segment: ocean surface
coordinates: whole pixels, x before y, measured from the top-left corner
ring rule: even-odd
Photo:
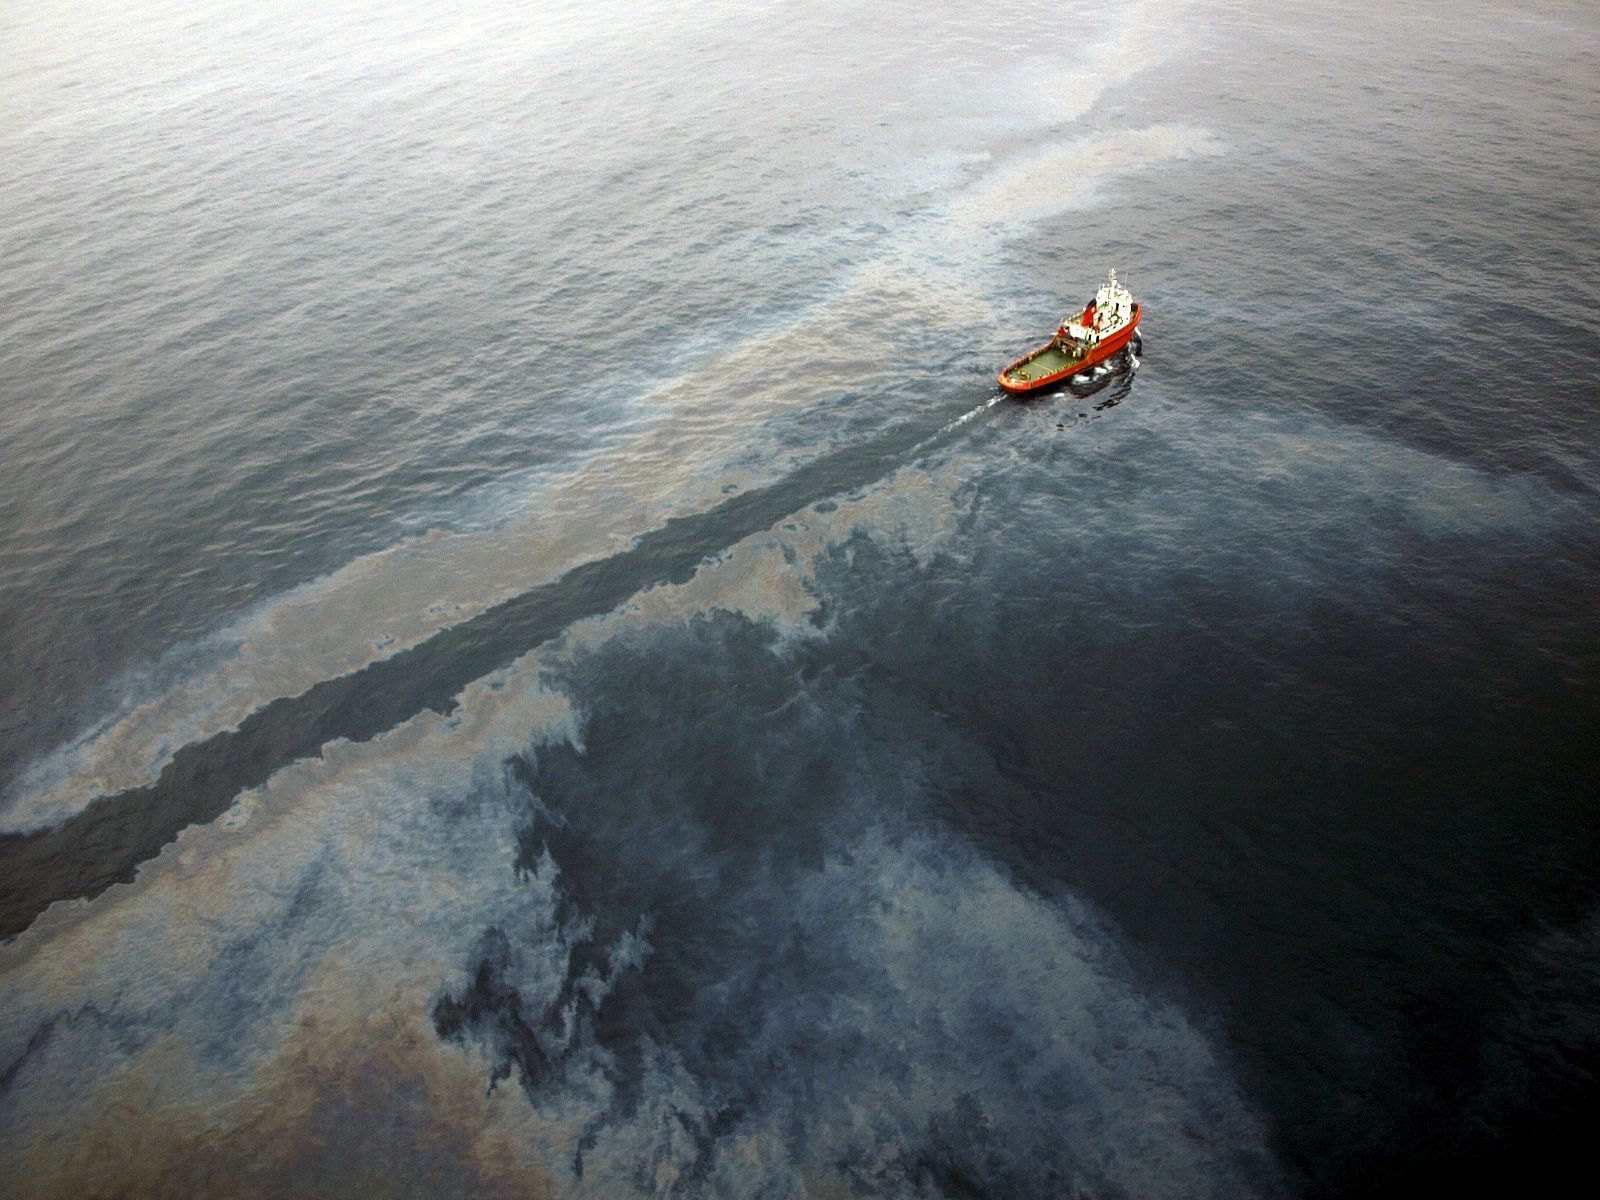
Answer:
[[[14,1],[0,13],[0,1075],[0,1193],[8,1197],[1270,1197],[1534,1194],[1591,1156],[1600,1060],[1600,15],[1591,3],[954,3],[286,0]],[[1039,399],[1002,398],[993,376],[1090,295],[1113,266],[1145,307],[1142,352]]]

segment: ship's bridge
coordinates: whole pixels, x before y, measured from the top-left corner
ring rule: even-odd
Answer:
[[[1062,336],[1073,341],[1093,343],[1122,327],[1131,319],[1132,297],[1128,290],[1118,281],[1115,270],[1111,269],[1106,283],[1102,284],[1095,295],[1092,315],[1086,306],[1085,313],[1071,314],[1061,325]],[[1085,322],[1077,319],[1087,314],[1089,319]]]

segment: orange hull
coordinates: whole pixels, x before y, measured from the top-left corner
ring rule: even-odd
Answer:
[[[999,374],[998,381],[1003,389],[1014,394],[1027,393],[1052,386],[1093,367],[1120,352],[1132,338],[1142,317],[1142,307],[1136,303],[1132,307],[1131,318],[1127,326],[1097,344],[1081,359],[1073,361],[1062,369],[1036,378],[1026,379],[1013,377],[1012,372],[1049,350],[1054,342],[1030,352],[1009,365]]]

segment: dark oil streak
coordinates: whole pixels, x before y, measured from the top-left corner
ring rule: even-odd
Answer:
[[[711,510],[668,520],[617,555],[580,565],[553,582],[532,589],[387,660],[315,685],[300,695],[271,701],[232,729],[179,749],[154,783],[96,799],[61,825],[31,833],[0,836],[0,939],[14,937],[55,901],[95,897],[115,883],[132,881],[140,864],[156,855],[188,825],[211,822],[231,805],[235,797],[297,760],[318,756],[324,744],[339,739],[362,743],[426,710],[449,714],[463,688],[559,634],[577,620],[606,613],[648,586],[687,581],[707,558],[821,499],[870,484],[951,440],[968,424],[952,422],[958,411],[944,406],[937,412],[799,467],[776,483],[733,496]]]

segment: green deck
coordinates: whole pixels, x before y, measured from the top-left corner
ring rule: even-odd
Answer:
[[[1068,369],[1082,361],[1083,356],[1066,354],[1057,343],[1053,342],[1026,359],[1015,367],[1008,370],[1007,374],[1010,378],[1026,382],[1053,375]]]

